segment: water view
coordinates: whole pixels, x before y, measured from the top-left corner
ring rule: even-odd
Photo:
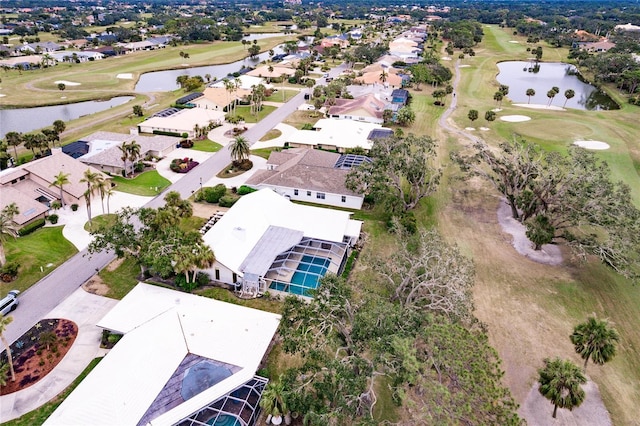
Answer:
[[[526,103],[546,105],[550,102],[547,93],[554,86],[559,88],[561,92],[552,100],[552,105],[562,107],[566,99],[564,94],[569,88],[575,92],[575,96],[566,102],[566,108],[570,108],[586,110],[606,110],[619,109],[618,105],[605,93],[593,86],[583,81],[577,73],[577,69],[572,65],[564,63],[539,63],[539,68],[537,72],[533,72],[534,63],[523,61],[509,61],[498,63],[499,72],[497,79],[499,83],[510,86],[508,97],[515,103]],[[530,100],[525,91],[531,88],[535,90],[535,94]]]
[[[59,119],[66,122],[87,115],[103,111],[113,107],[121,105],[134,98],[131,96],[119,96],[106,101],[89,101],[77,103],[42,107],[11,109],[0,109],[0,139],[4,138],[7,133],[12,131],[21,132],[28,132],[52,125],[54,121]]]
[[[231,73],[238,72],[243,68],[251,67],[255,67],[261,62],[269,59],[268,51],[260,54],[254,59],[248,58],[227,64],[216,65],[195,67],[173,70],[150,72],[141,75],[135,87],[135,91],[139,93],[150,92],[163,92],[176,90],[180,88],[176,81],[177,77],[183,75],[194,76],[198,75],[203,77],[207,74],[218,79],[222,79]],[[273,49],[276,55],[284,52],[280,46],[277,46]]]

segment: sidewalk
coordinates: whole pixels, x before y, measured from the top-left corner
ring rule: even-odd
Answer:
[[[95,325],[101,318],[117,304],[118,300],[108,298],[88,293],[79,287],[64,301],[43,318],[62,318],[74,321],[78,327],[78,335],[71,348],[60,363],[44,378],[35,384],[23,390],[0,397],[0,420],[4,422],[17,418],[36,409],[51,400],[73,382],[94,358],[104,356],[107,351],[100,348],[100,342],[102,330]]]

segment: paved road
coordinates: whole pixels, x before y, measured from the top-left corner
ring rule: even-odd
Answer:
[[[19,296],[20,306],[13,313],[14,320],[7,328],[5,335],[8,341],[12,343],[98,271],[107,266],[116,256],[112,253],[102,252],[89,256],[84,249]],[[178,191],[183,198],[187,198],[200,188],[202,182],[206,182],[228,165],[231,161],[229,150],[223,148],[145,205],[145,207],[157,208],[164,205],[164,195],[170,191]],[[299,107],[304,101],[305,89],[270,114],[246,132],[244,135],[251,144],[257,142],[263,135],[282,121]],[[336,76],[346,67],[342,65],[330,71],[330,76]],[[318,79],[318,84],[325,84],[325,79]]]

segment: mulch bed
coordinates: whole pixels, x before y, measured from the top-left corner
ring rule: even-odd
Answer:
[[[11,350],[15,372],[16,380],[11,382],[10,372],[7,378],[7,385],[0,388],[0,395],[6,395],[29,387],[45,377],[61,361],[72,346],[77,336],[78,328],[74,322],[66,319],[44,319],[39,322],[11,345]],[[48,347],[39,343],[40,335],[53,331],[57,337],[57,341]],[[6,363],[6,352],[3,352],[0,359]]]

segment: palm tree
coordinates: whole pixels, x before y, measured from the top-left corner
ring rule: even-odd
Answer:
[[[17,227],[13,219],[14,219],[15,215],[19,214],[19,209],[15,203],[11,203],[0,211],[0,267],[5,265],[6,259],[4,248],[4,243],[9,236],[17,238]]]
[[[237,136],[229,146],[231,153],[231,157],[234,163],[240,163],[244,160],[248,158],[250,153],[250,146],[246,138],[242,136]]]
[[[16,381],[10,345],[8,343],[4,335],[7,326],[13,321],[13,317],[5,316],[0,313],[0,337],[6,349],[7,357],[8,362],[11,374],[11,380]]]
[[[263,392],[260,402],[260,407],[264,409],[267,414],[275,417],[279,417],[283,415],[288,415],[289,411],[284,384],[281,376],[278,381],[272,381],[268,383]]]
[[[134,140],[128,144],[128,153],[129,159],[132,163],[132,166],[139,159],[141,152],[141,146]]]
[[[383,69],[381,73],[379,78],[380,80],[383,84],[386,83],[388,75],[388,73]]]
[[[56,333],[52,331],[48,331],[48,332],[41,333],[38,340],[40,344],[46,346],[46,347],[48,351],[53,344],[54,346],[57,341],[58,337]]]
[[[108,182],[108,187],[103,190],[104,195],[106,195],[107,199],[107,214],[111,213],[110,212],[110,198],[115,192],[109,181],[105,181],[107,184]]]
[[[586,322],[577,325],[570,337],[572,343],[574,344],[576,352],[585,360],[583,368],[586,371],[587,364],[590,358],[594,364],[602,365],[612,359],[616,353],[616,344],[619,340],[619,336],[616,330],[610,326],[606,320],[599,320],[594,317],[589,317]]]
[[[59,134],[60,134],[65,131],[66,127],[66,125],[63,120],[55,120],[53,123],[53,127],[55,131]]]
[[[103,179],[99,182],[97,189],[99,193],[101,200],[102,213],[104,214],[105,213],[104,204],[104,199],[106,195],[107,197],[107,193],[111,188],[111,183],[109,180]]]
[[[1,363],[0,364],[0,387],[8,385],[7,384],[7,375],[9,372],[9,364],[3,362]]]
[[[42,55],[42,64],[44,68],[47,68],[51,63],[55,63],[55,59],[48,53],[46,53]]]
[[[230,108],[231,102],[231,94],[233,93],[234,89],[235,86],[233,82],[225,78],[224,83],[224,87],[228,94],[227,111],[231,116],[231,106]]]
[[[14,131],[10,132],[8,132],[5,136],[5,140],[7,144],[7,145],[15,147],[14,148],[14,159],[17,163],[18,158],[17,153],[17,146],[18,146],[23,143],[23,139],[22,134]]]
[[[86,203],[88,218],[90,226],[92,223],[91,199],[95,192],[99,187],[102,183],[103,179],[99,172],[93,172],[88,167],[83,174],[84,177],[79,181],[87,184],[87,189],[83,195],[84,195]]]
[[[63,209],[65,206],[65,202],[63,196],[63,186],[70,183],[70,180],[67,178],[71,175],[69,173],[65,173],[61,171],[54,177],[54,178],[53,182],[48,186],[54,186],[59,187],[60,191],[60,199]]]
[[[564,93],[565,99],[565,101],[563,105],[563,109],[566,105],[567,101],[575,96],[575,91],[571,89],[567,89]]]
[[[121,159],[124,163],[124,165],[123,172],[124,170],[123,176],[126,177],[127,173],[126,164],[127,166],[127,160],[129,157],[129,147],[126,141],[123,141],[121,145],[118,147],[121,153]]]
[[[570,361],[556,358],[552,360],[544,359],[545,367],[539,370],[539,392],[554,404],[553,418],[556,418],[557,408],[566,408],[570,410],[580,405],[585,400],[585,393],[580,385],[588,382],[578,367]]]
[[[547,93],[547,94],[548,99],[549,97],[548,106],[551,106],[552,101],[556,94],[553,90],[549,90]]]
[[[528,103],[530,103],[530,98],[533,96],[535,96],[536,91],[532,88],[528,88],[526,91],[526,95],[528,96]]]
[[[501,106],[500,105],[502,101],[504,96],[502,92],[498,91],[497,93],[496,91],[493,98],[496,102],[497,106]]]

